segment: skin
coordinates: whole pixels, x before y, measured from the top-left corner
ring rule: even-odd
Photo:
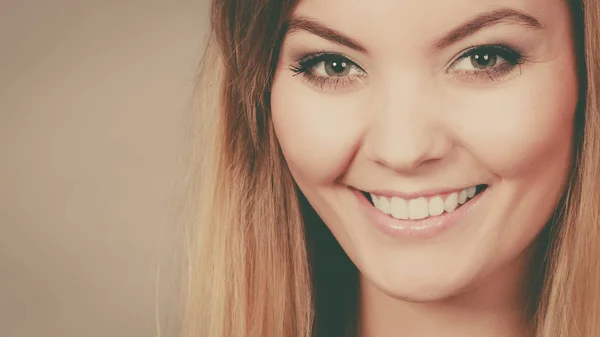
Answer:
[[[302,0],[293,15],[308,17],[360,43],[366,50],[357,51],[298,28],[285,37],[273,86],[271,100],[273,122],[280,145],[297,184],[361,273],[361,337],[416,336],[517,336],[522,328],[528,271],[531,267],[532,243],[547,222],[564,191],[571,155],[571,137],[578,90],[569,12],[565,0],[436,0],[414,1],[380,0]],[[406,193],[442,188],[458,189],[479,184],[489,184],[489,191],[473,211],[448,230],[432,238],[394,238],[375,228],[358,206],[358,200],[351,188],[365,191],[382,189]],[[518,49],[527,59],[508,73],[495,78],[467,75],[451,67],[453,61],[472,45],[505,43]],[[338,86],[313,84],[290,69],[303,57],[318,51],[342,53],[364,70],[360,80],[354,70]],[[543,28],[508,22],[489,26],[440,49],[434,46],[441,37],[477,15],[499,8],[512,8],[536,18]],[[477,72],[467,60],[457,68]]]

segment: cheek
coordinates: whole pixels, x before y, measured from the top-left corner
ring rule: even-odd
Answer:
[[[275,77],[271,98],[271,110],[275,131],[283,153],[293,174],[297,177],[321,184],[331,183],[346,171],[360,142],[364,115],[359,112],[363,109],[360,95],[347,95],[339,96],[323,94],[313,90],[299,79],[291,76],[283,71]]]
[[[472,99],[467,100],[465,95],[461,96],[462,101],[455,103],[462,108],[463,113],[453,113],[455,131],[462,124],[462,131],[456,131],[456,138],[484,168],[499,179],[495,189],[494,207],[486,214],[491,220],[488,226],[482,226],[480,235],[486,238],[479,241],[488,243],[497,256],[513,257],[531,242],[547,222],[555,208],[563,191],[571,161],[572,149],[573,122],[578,96],[576,72],[569,69],[569,64],[562,70],[555,62],[550,69],[539,65],[535,73],[525,74],[510,85],[478,95],[471,94]]]
[[[507,87],[478,95],[474,91],[470,95],[461,95],[462,100],[456,104],[461,112],[453,113],[453,121],[457,132],[456,138],[493,173],[504,178],[517,178],[532,174],[536,174],[536,170],[550,166],[562,169],[569,160],[573,130],[573,121],[577,100],[577,82],[574,71],[558,71],[554,69],[537,69],[538,74],[532,74]],[[562,78],[549,78],[548,74],[553,74]]]

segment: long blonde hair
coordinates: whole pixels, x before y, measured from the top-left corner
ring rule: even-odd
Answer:
[[[212,7],[210,36],[197,87],[197,112],[190,124],[191,147],[188,175],[188,189],[182,218],[187,227],[187,269],[183,337],[295,337],[351,335],[358,308],[356,299],[357,272],[295,185],[278,145],[269,114],[270,88],[287,19],[296,2],[292,0],[215,0]],[[598,104],[600,85],[600,6],[596,0],[571,1],[581,82],[581,93],[574,126],[574,155],[569,186],[549,227],[534,308],[533,335],[539,337],[600,336],[600,216],[600,110]],[[354,280],[344,289],[335,289],[327,285],[337,277]]]

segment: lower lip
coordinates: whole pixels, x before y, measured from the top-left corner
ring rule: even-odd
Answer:
[[[360,207],[365,213],[370,222],[378,229],[389,236],[396,238],[414,238],[423,239],[432,238],[456,226],[460,221],[465,219],[477,206],[480,202],[483,196],[486,195],[490,188],[489,185],[486,189],[480,192],[457,209],[451,212],[445,212],[440,215],[419,220],[406,220],[393,218],[392,216],[384,213],[373,206],[362,192],[352,189],[359,200]]]

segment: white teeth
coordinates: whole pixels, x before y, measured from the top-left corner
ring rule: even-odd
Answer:
[[[466,189],[466,193],[468,198],[472,198],[476,193],[476,188],[475,186],[471,186]]]
[[[393,197],[391,200],[391,214],[394,218],[401,219],[408,219],[408,206],[405,200],[401,198],[397,197]]]
[[[387,214],[389,214],[391,213],[390,208],[390,204],[389,199],[385,197],[381,197],[380,199],[379,197],[379,206],[378,208],[383,212]]]
[[[379,203],[379,197],[371,193],[370,194],[371,200],[372,200],[375,207],[379,209],[380,208]]]
[[[441,195],[434,196],[428,200],[423,197],[421,197],[407,201],[399,197],[387,197],[370,194],[374,206],[381,211],[397,219],[414,219],[412,220],[422,219],[431,216],[438,216],[445,212],[452,212],[460,205],[464,204],[467,200],[475,196],[476,192],[476,187],[472,186],[450,194],[444,199]]]
[[[467,194],[466,189],[462,189],[459,193],[458,196],[458,203],[460,204],[464,204],[466,202],[467,198]]]
[[[408,206],[408,211],[410,220],[411,219],[422,219],[428,216],[429,215],[428,204],[427,200],[425,198],[421,197],[420,198],[414,199],[409,201]]]
[[[456,193],[452,193],[452,194],[448,196],[445,202],[445,211],[447,212],[451,212],[455,210],[457,208],[458,204],[458,194]]]
[[[431,216],[435,216],[439,215],[443,213],[445,207],[443,199],[439,196],[436,196],[429,201],[429,215]]]

